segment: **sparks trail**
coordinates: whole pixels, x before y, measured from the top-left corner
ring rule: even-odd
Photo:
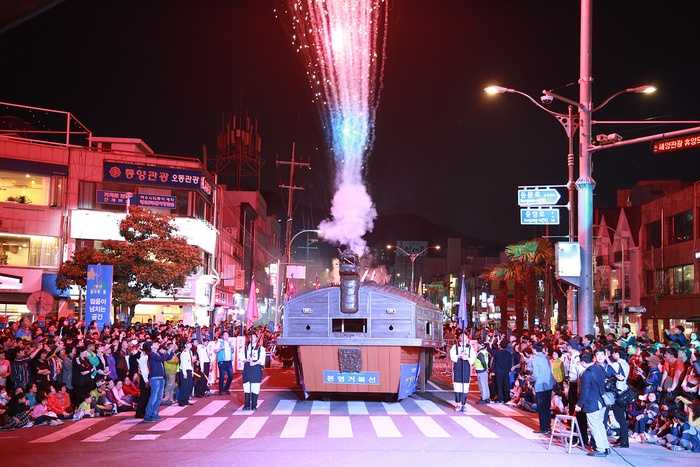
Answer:
[[[336,192],[333,198],[330,219],[323,221],[319,227],[322,238],[348,246],[357,254],[363,254],[366,246],[362,237],[372,229],[376,211],[363,180],[364,162],[371,149],[374,136],[374,122],[382,85],[387,36],[388,0],[290,0],[287,12],[292,24],[292,45],[305,58],[307,78],[312,89],[314,101],[318,104],[330,148],[336,163]]]

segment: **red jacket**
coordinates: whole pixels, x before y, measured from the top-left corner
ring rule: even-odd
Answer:
[[[71,403],[69,394],[60,392],[48,394],[48,410],[59,414],[70,411]]]

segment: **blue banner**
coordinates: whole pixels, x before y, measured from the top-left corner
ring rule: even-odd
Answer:
[[[103,204],[122,205],[126,205],[127,199],[130,199],[130,205],[135,206],[163,208],[174,209],[176,206],[176,197],[167,195],[141,194],[130,194],[126,192],[97,190],[96,195],[97,203]]]
[[[156,166],[145,166],[134,164],[108,161],[104,161],[103,166],[103,181],[118,182],[145,185],[162,186],[190,190],[196,190],[211,198],[213,191],[213,186],[211,182],[203,172],[194,170]]]
[[[400,400],[409,396],[416,392],[417,386],[417,381],[419,373],[419,363],[412,364],[400,364],[400,378],[398,395],[398,399]]]
[[[324,384],[336,384],[355,385],[359,384],[366,385],[380,385],[380,373],[368,371],[366,372],[343,372],[332,370],[323,370],[323,380]]]
[[[100,330],[106,325],[111,325],[111,306],[113,275],[113,265],[99,265],[88,265],[87,276],[87,289],[85,306],[86,314],[86,324],[89,325],[94,320],[97,324]]]

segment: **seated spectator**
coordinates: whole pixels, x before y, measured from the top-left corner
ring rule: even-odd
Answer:
[[[559,415],[568,415],[565,408],[564,404],[563,389],[559,389],[554,391],[552,395],[551,404],[551,411],[554,416]]]
[[[53,412],[57,415],[59,419],[70,419],[72,416],[71,402],[69,393],[67,392],[67,388],[65,384],[61,384],[60,391],[56,391],[54,387],[50,385],[50,391],[47,397],[48,399],[48,405],[49,411]]]
[[[124,379],[122,388],[125,395],[130,396],[132,400],[136,400],[140,395],[140,391],[137,382],[132,382],[132,379],[127,375]],[[138,379],[138,374],[134,374],[134,380]]]
[[[37,394],[38,390],[37,385],[36,383],[32,383],[28,388],[28,389],[26,393],[26,398],[29,404],[29,407],[32,408],[37,404]]]
[[[108,387],[111,401],[115,404],[118,412],[122,412],[131,411],[135,410],[135,405],[132,396],[125,394],[122,381],[117,381],[116,383],[110,382]]]
[[[13,429],[33,426],[33,423],[30,418],[30,409],[25,396],[21,388],[18,388],[15,394],[8,404],[6,414],[9,419],[8,423],[1,428],[5,429]]]
[[[639,400],[642,401],[642,412],[635,417],[635,425],[633,439],[644,442],[648,439],[647,433],[649,428],[656,421],[660,411],[658,403],[656,401],[656,392],[651,392],[645,395],[639,396]]]
[[[85,396],[85,399],[80,403],[73,416],[73,420],[79,420],[83,418],[90,418],[95,417],[95,411],[93,408],[93,403],[92,396],[89,394]]]
[[[107,399],[106,381],[102,380],[97,383],[96,388],[91,391],[90,394],[92,398],[92,408],[94,409],[94,413],[98,416],[109,416],[113,414],[115,409],[114,404]]]
[[[45,423],[52,426],[63,424],[63,422],[59,420],[57,414],[48,410],[47,396],[40,396],[38,402],[31,410],[30,417],[34,425],[40,425]]]

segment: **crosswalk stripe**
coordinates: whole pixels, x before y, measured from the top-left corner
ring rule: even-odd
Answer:
[[[174,404],[170,406],[163,409],[159,411],[159,415],[162,416],[173,416],[177,414],[186,408],[186,406],[180,406],[176,404]]]
[[[76,422],[48,435],[30,441],[30,443],[53,443],[64,439],[72,435],[80,432],[104,420],[103,419],[95,418],[87,418]]]
[[[398,402],[394,403],[390,403],[382,402],[383,406],[388,415],[407,415],[407,413],[403,406]]]
[[[198,416],[210,416],[215,414],[230,402],[227,400],[214,400],[198,411],[195,415]]]
[[[170,430],[187,419],[186,417],[171,417],[165,419],[162,421],[151,427],[150,427],[148,431],[168,431]]]
[[[361,401],[347,401],[348,410],[349,415],[368,415],[368,410],[365,402]]]
[[[131,417],[133,417],[135,413],[132,409],[132,411],[122,412],[120,412],[113,416],[120,418]],[[162,416],[162,411],[161,414]]]
[[[269,417],[265,416],[263,417],[250,417],[245,419],[245,420],[236,430],[230,437],[232,439],[251,439],[256,437],[258,433],[262,428],[267,421]]]
[[[398,438],[402,437],[400,432],[394,423],[390,416],[370,416],[370,420],[376,433],[377,437],[382,438]]]
[[[468,433],[476,438],[498,438],[498,436],[492,431],[480,423],[475,419],[469,416],[452,416],[451,419],[456,423],[466,430]]]
[[[280,438],[301,438],[305,437],[308,426],[309,418],[308,416],[289,416],[286,422],[282,432],[280,435]]]
[[[270,376],[265,376],[262,380],[260,384],[261,384],[261,388],[264,385],[267,380],[269,380]]]
[[[410,417],[419,429],[426,437],[433,438],[449,438],[450,436],[434,419],[428,416],[412,416]]]
[[[236,416],[246,416],[250,415],[255,412],[251,410],[244,410],[245,405],[242,405],[234,411],[233,415]],[[260,407],[264,401],[263,399],[259,399],[257,402],[257,407],[260,408]]]
[[[136,424],[142,421],[139,419],[127,419],[129,420],[124,420],[112,425],[109,427],[84,439],[83,442],[104,442],[108,440],[122,432],[127,430]]]
[[[329,419],[328,438],[352,438],[353,434],[351,422],[349,416],[330,416]]]
[[[432,401],[428,400],[416,399],[414,401],[423,412],[427,415],[444,415],[445,413],[439,406]]]
[[[523,414],[521,412],[509,406],[502,404],[490,404],[489,407],[501,414],[507,416],[518,416]]]
[[[311,415],[330,415],[330,401],[313,401],[311,411]]]
[[[133,441],[138,441],[155,440],[159,438],[161,434],[138,434],[129,439]]]
[[[205,439],[228,418],[226,417],[207,417],[198,424],[191,430],[179,439]]]
[[[507,417],[490,417],[495,421],[508,428],[523,437],[532,440],[537,439],[541,439],[541,435],[533,432],[531,428],[517,421]]]
[[[296,400],[287,400],[283,399],[278,402],[275,408],[270,415],[291,415],[297,402]]]

